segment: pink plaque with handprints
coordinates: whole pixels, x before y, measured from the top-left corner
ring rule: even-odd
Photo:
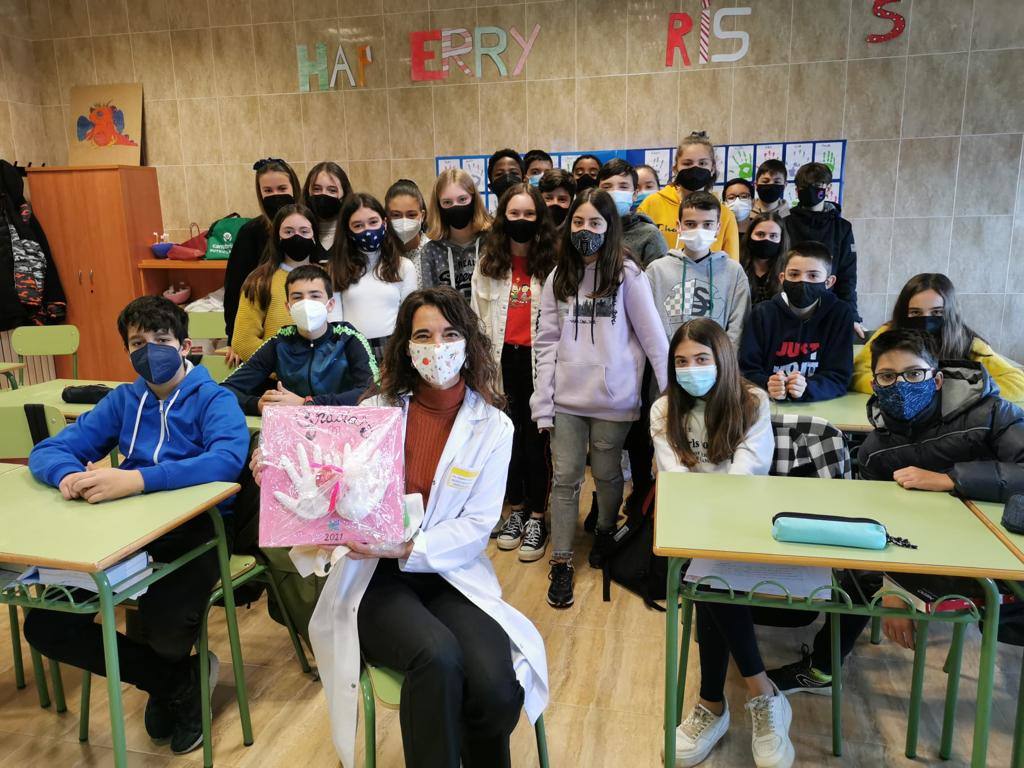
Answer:
[[[397,544],[403,541],[404,450],[402,409],[389,407],[271,406],[263,411],[261,443],[263,462],[260,503],[259,545],[263,546],[336,545],[356,541],[378,544]]]

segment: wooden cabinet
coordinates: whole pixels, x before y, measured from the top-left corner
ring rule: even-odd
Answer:
[[[81,336],[79,355],[79,377],[106,380],[130,380],[135,377],[117,329],[116,320],[121,310],[130,300],[146,293],[139,263],[153,256],[148,246],[154,241],[153,232],[163,232],[156,169],[149,167],[107,166],[30,168],[28,179],[33,209],[47,236],[68,301],[68,322],[78,326]],[[57,376],[70,377],[70,362],[57,359]]]

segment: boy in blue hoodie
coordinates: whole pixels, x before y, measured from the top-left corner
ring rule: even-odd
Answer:
[[[853,310],[850,304],[837,298],[830,290],[837,279],[831,273],[832,258],[826,246],[814,241],[804,241],[795,245],[784,257],[780,277],[782,291],[770,300],[755,305],[746,324],[740,345],[739,362],[743,376],[766,390],[771,399],[809,402],[836,398],[846,393],[852,376]]]
[[[377,368],[368,341],[349,323],[328,323],[328,314],[333,308],[331,277],[318,265],[304,265],[292,270],[286,279],[287,306],[294,322],[266,341],[247,362],[235,370],[222,384],[233,392],[246,415],[261,415],[265,405],[355,405],[377,376]]]
[[[235,481],[244,465],[249,441],[245,419],[234,397],[215,383],[205,368],[188,363],[187,314],[164,297],[147,296],[131,301],[118,317],[118,328],[139,378],[131,384],[122,384],[61,433],[38,444],[28,458],[33,477],[60,490],[65,499],[92,503],[217,481]],[[170,739],[171,750],[181,755],[202,745],[201,706],[198,657],[191,655],[210,593],[219,576],[216,552],[211,550],[150,586],[138,601],[143,640],[117,635],[121,679],[150,694],[145,713],[145,727],[153,740]],[[102,675],[106,672],[101,631],[93,615],[31,610],[24,624],[25,638],[45,656]],[[169,562],[215,536],[212,521],[204,514],[152,541],[146,549],[155,562]],[[93,463],[117,447],[124,458],[119,468],[96,467]],[[211,681],[216,681],[217,659],[211,654]]]

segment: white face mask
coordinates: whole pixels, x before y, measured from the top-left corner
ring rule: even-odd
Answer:
[[[426,381],[436,386],[445,386],[458,376],[465,362],[466,354],[466,342],[463,338],[457,341],[439,344],[409,342],[409,352],[413,365],[421,377]]]
[[[750,214],[752,207],[752,200],[737,198],[726,203],[727,207],[732,211],[738,221],[743,221],[747,219]]]
[[[390,225],[395,232],[406,244],[418,236],[421,230],[421,222],[417,219],[409,219],[404,218],[400,219],[390,219]]]
[[[678,233],[678,239],[683,243],[685,248],[691,251],[698,252],[704,252],[710,249],[717,236],[717,232],[713,230],[701,229],[693,229],[689,230],[684,230]]]
[[[317,300],[305,299],[294,302],[290,308],[290,314],[293,321],[300,331],[307,333],[313,333],[318,331],[327,323],[328,315],[327,305]]]

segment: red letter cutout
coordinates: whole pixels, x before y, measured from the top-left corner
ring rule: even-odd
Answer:
[[[905,18],[901,15],[893,11],[884,8],[884,6],[901,0],[874,0],[872,12],[874,16],[892,21],[893,25],[889,31],[883,34],[868,34],[865,40],[869,43],[876,43],[885,42],[894,39],[903,33],[906,25]]]
[[[441,29],[434,30],[418,31],[409,33],[411,66],[411,79],[415,81],[438,80],[444,79],[448,74],[442,70],[426,70],[425,63],[438,58],[436,51],[428,52],[425,48],[425,43],[429,41],[441,41]]]
[[[690,67],[690,61],[683,38],[693,27],[692,18],[686,13],[671,13],[669,18],[666,47],[666,59],[665,66],[670,67],[674,66],[675,53],[677,49],[681,52],[684,65]]]

